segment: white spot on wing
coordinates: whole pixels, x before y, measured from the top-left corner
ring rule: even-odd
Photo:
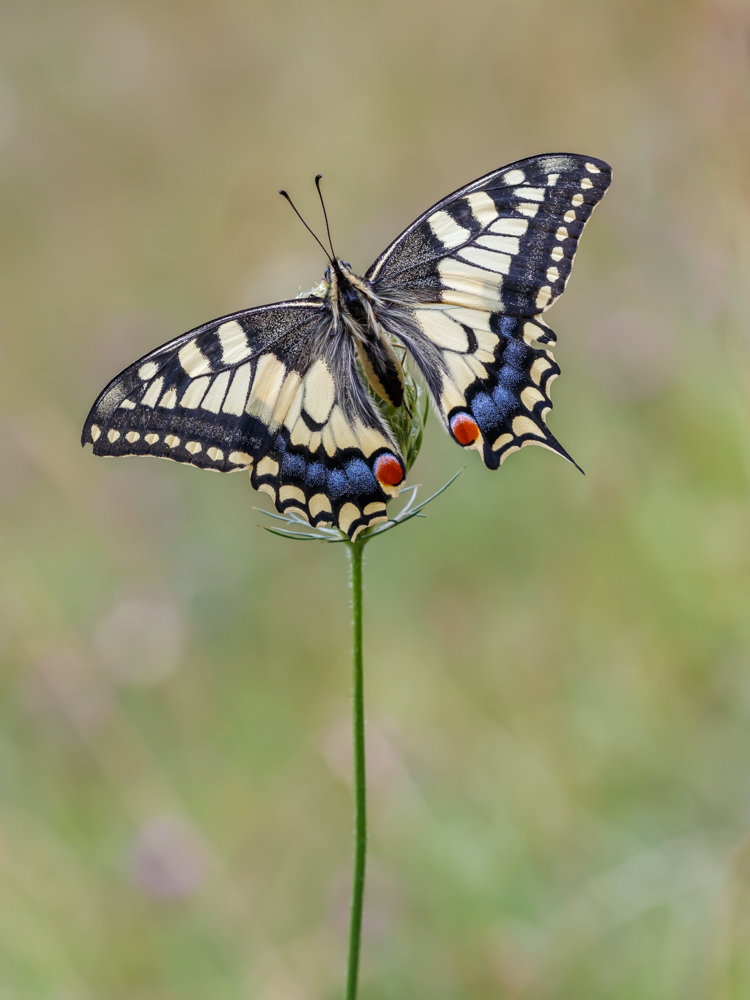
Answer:
[[[455,384],[462,394],[476,379],[476,374],[467,363],[467,358],[457,354],[450,354],[447,358],[451,375]]]
[[[223,412],[239,415],[243,413],[248,394],[252,370],[251,363],[246,363],[235,370],[233,378],[222,407]]]
[[[248,357],[252,352],[247,336],[236,319],[223,324],[218,328],[217,333],[222,349],[222,363],[229,365],[236,364]]]
[[[467,247],[458,252],[459,256],[463,259],[499,274],[507,274],[510,268],[511,258],[506,254],[498,253],[475,246]]]
[[[521,184],[525,181],[525,174],[520,169],[516,169],[510,171],[504,175],[502,179],[507,186]]]
[[[562,259],[564,255],[564,249],[560,246],[555,246],[552,250],[550,256],[553,261],[558,262]]]
[[[299,395],[298,390],[302,380],[301,376],[297,372],[289,371],[286,375],[274,407],[273,418],[273,423],[280,423],[284,421],[291,408],[292,404],[299,400]],[[301,406],[301,400],[296,404]]]
[[[445,311],[438,309],[425,309],[416,309],[414,315],[422,330],[429,339],[444,349],[461,352],[468,351],[468,337],[459,323],[453,321]]]
[[[474,217],[483,228],[496,219],[498,214],[497,209],[493,200],[486,192],[478,191],[470,194],[465,198],[468,203]]]
[[[186,449],[191,455],[199,453],[202,449],[202,445],[200,442],[190,441],[185,446]]]
[[[523,187],[515,190],[514,193],[517,197],[527,199],[534,202],[543,202],[545,195],[545,188]]]
[[[110,429],[107,434],[107,437],[110,443],[114,443],[120,436],[120,432],[114,429]]]
[[[177,394],[175,388],[171,388],[166,391],[159,402],[159,406],[164,408],[173,409],[175,408],[177,400]]]
[[[100,428],[96,425],[92,425],[91,430],[91,438],[93,442],[96,442],[99,438],[101,434]]]
[[[150,445],[152,445],[159,441],[159,435],[155,433],[150,433],[145,436],[145,441]]]
[[[596,174],[601,173],[601,171],[594,163],[587,162],[585,166],[588,172]]]
[[[332,456],[335,454],[336,448],[336,443],[329,423],[323,429],[321,433],[321,440],[327,455]]]
[[[570,223],[576,220],[576,213],[572,210],[568,210],[564,216],[564,222]]]
[[[476,241],[477,245],[499,252],[514,255],[518,254],[520,249],[519,238],[501,235],[488,235],[479,237]]]
[[[556,232],[556,240],[561,242],[570,237],[568,231],[565,227],[559,227]]]
[[[158,370],[158,366],[153,362],[150,361],[141,366],[138,371],[138,375],[142,380],[146,381],[152,378]]]
[[[131,410],[135,409],[136,404],[128,399],[126,399],[121,402],[120,407],[127,410]]]
[[[479,359],[476,354],[468,354],[463,356],[463,360],[471,369],[476,377],[484,380],[487,376],[487,371],[486,369]]]
[[[279,466],[277,462],[268,456],[265,456],[257,466],[257,475],[260,477],[268,475],[275,476],[279,473]]]
[[[247,401],[246,412],[258,416],[270,424],[273,414],[273,410],[285,376],[285,368],[275,355],[269,353],[264,355],[259,359],[249,398]]]
[[[559,279],[559,272],[557,268],[552,266],[547,269],[546,276],[547,281],[553,283]]]
[[[133,431],[129,431],[125,436],[127,441],[132,444],[140,439],[140,433]]]
[[[521,214],[530,218],[534,218],[538,212],[539,207],[537,204],[529,203],[522,203],[517,206],[517,211]]]
[[[373,502],[367,505],[366,505],[363,511],[363,514],[369,516],[376,513],[385,513],[386,509],[385,505],[381,502]]]
[[[342,531],[347,532],[353,522],[361,516],[359,509],[353,504],[347,503],[340,510],[338,520],[338,526]]]
[[[303,406],[305,410],[314,421],[321,424],[326,421],[333,405],[335,397],[335,385],[330,371],[323,359],[318,359],[310,369],[304,379],[304,397]]]
[[[366,426],[358,421],[355,426],[356,435],[361,449],[364,455],[368,457],[377,449],[385,446],[389,446],[389,442],[381,432],[375,428]]]
[[[446,211],[439,211],[430,216],[427,220],[433,233],[446,249],[451,249],[464,243],[472,237],[470,231],[458,225]]]
[[[206,392],[210,383],[210,379],[206,376],[197,379],[188,385],[180,401],[180,405],[185,408],[194,409],[198,407]]]
[[[584,199],[582,194],[576,193],[571,200],[571,204],[575,207],[579,206],[583,203]]]
[[[339,406],[335,406],[332,411],[327,427],[330,427],[338,449],[357,448],[359,443],[355,432],[350,422]]]
[[[584,177],[582,180],[580,185],[582,189],[589,189],[593,187],[593,183],[588,177]]]
[[[508,433],[504,433],[499,436],[495,441],[492,446],[493,451],[496,451],[503,447],[509,443],[513,440],[513,435]]]
[[[180,438],[175,435],[167,435],[164,440],[167,447],[172,448],[177,447],[180,443]]]
[[[327,496],[323,494],[315,494],[311,499],[308,506],[311,514],[313,517],[317,517],[320,513],[325,512],[331,513],[332,509],[331,504]]]
[[[490,227],[489,232],[498,234],[519,237],[523,236],[526,232],[529,224],[526,219],[510,218],[502,218],[493,223]],[[537,206],[533,206],[535,210]]]
[[[556,173],[548,174],[547,181],[547,186],[551,187],[556,185],[558,179],[560,175]]]
[[[296,447],[309,447],[312,435],[312,432],[304,420],[300,417],[293,426],[290,435],[290,443]]]
[[[207,455],[211,460],[215,462],[223,460],[224,456],[223,451],[216,447],[210,447],[207,451]]]
[[[252,456],[245,452],[233,451],[228,457],[229,462],[236,465],[248,466],[252,464]]]
[[[537,296],[535,304],[540,311],[546,307],[552,297],[552,291],[550,286],[546,285],[541,287]]]
[[[552,367],[549,361],[540,357],[535,360],[530,369],[530,375],[532,379],[536,384],[540,384],[542,377],[547,370]]]
[[[209,361],[197,346],[194,339],[183,346],[178,353],[178,357],[181,364],[188,376],[193,377],[208,374],[211,370],[211,366]]]
[[[306,503],[305,493],[297,487],[290,485],[281,486],[279,493],[279,501],[295,500],[304,504]]]
[[[537,389],[528,385],[521,393],[521,401],[528,410],[532,410],[537,403],[545,400],[544,395]]]
[[[543,437],[543,433],[535,423],[530,418],[523,416],[518,416],[513,419],[512,427],[514,434],[518,436],[529,434],[539,437]]]
[[[202,402],[201,407],[209,412],[218,413],[221,408],[229,381],[231,372],[225,371],[215,377],[208,392]]]
[[[164,381],[164,377],[159,377],[150,384],[143,395],[141,402],[143,406],[153,407],[155,406],[160,396]]]
[[[449,257],[440,261],[438,268],[441,280],[444,286],[442,293],[442,300],[449,304],[490,311],[496,311],[501,304],[500,293],[502,279],[499,274],[492,274],[455,258]]]

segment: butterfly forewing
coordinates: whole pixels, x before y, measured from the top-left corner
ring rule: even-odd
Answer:
[[[564,290],[582,229],[609,186],[612,171],[602,160],[570,154],[548,154],[518,161],[477,180],[439,202],[411,225],[376,261],[365,276],[384,298],[412,297],[424,302],[443,303],[526,317],[544,312]]]
[[[312,345],[322,336],[323,302],[313,299],[262,307],[224,317],[173,340],[131,365],[107,386],[92,408],[83,430],[82,443],[92,442],[95,455],[151,455],[225,472],[245,468],[269,447],[271,436],[291,401],[289,394],[309,365]]]

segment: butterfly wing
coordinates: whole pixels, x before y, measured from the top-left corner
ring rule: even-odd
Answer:
[[[544,425],[551,406],[548,387],[560,370],[545,345],[555,345],[555,336],[540,317],[565,289],[583,227],[610,184],[612,170],[602,160],[571,154],[543,154],[507,165],[458,190],[428,210],[391,244],[365,275],[383,302],[383,325],[405,342],[423,373],[448,430],[461,446],[478,449],[488,467],[496,468],[509,453],[527,444],[540,444],[570,458]]]
[[[82,444],[91,443],[97,456],[151,455],[222,472],[249,469],[253,486],[270,494],[280,512],[294,508],[314,524],[331,523],[354,537],[366,525],[385,519],[385,505],[406,471],[397,449],[356,372],[354,348],[349,338],[331,338],[331,311],[323,300],[312,297],[247,310],[216,320],[163,345],[124,370],[101,392],[84,425]]]
[[[530,444],[544,446],[573,461],[546,426],[546,417],[551,407],[550,386],[560,371],[550,351],[537,342],[552,332],[537,320],[515,317],[452,305],[439,306],[426,304],[400,313],[397,318],[390,314],[386,326],[406,344],[424,375],[443,422],[454,440],[463,447],[477,450],[488,468],[497,468],[510,453]]]
[[[515,162],[490,173],[455,192],[428,210],[401,234],[374,263],[365,277],[383,298],[398,300],[405,294],[423,302],[451,304],[520,316],[535,316],[547,309],[564,290],[583,227],[610,184],[611,168],[601,160],[572,154],[546,154]]]

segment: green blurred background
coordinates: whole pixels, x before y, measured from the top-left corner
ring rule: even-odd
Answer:
[[[246,476],[216,477],[166,462],[96,460],[78,444],[83,418],[105,381],[147,350],[213,316],[295,294],[318,282],[326,261],[276,191],[285,186],[320,229],[312,177],[322,171],[337,248],[361,272],[406,223],[450,190],[508,161],[545,150],[590,153],[613,163],[616,182],[586,232],[567,294],[547,317],[560,336],[553,431],[587,471],[586,478],[543,449],[526,449],[492,474],[470,453],[466,471],[430,514],[369,547],[365,580],[371,827],[362,1000],[740,1000],[750,995],[750,345],[743,307],[750,265],[750,8],[746,0],[383,0],[369,3],[338,0],[5,0],[0,15],[0,379],[0,507],[3,515],[0,628],[0,1000],[331,1000],[342,993],[351,851],[348,592],[343,548],[289,543],[262,532]],[[436,489],[466,458],[433,423],[410,481]]]

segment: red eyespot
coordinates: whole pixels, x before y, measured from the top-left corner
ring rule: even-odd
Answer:
[[[393,455],[389,454],[383,454],[376,460],[374,468],[376,477],[382,485],[391,487],[399,485],[403,479],[403,471],[401,465]]]
[[[461,445],[466,446],[475,442],[479,436],[480,432],[478,426],[472,417],[465,413],[460,413],[453,417],[450,424],[452,432],[456,439]]]

